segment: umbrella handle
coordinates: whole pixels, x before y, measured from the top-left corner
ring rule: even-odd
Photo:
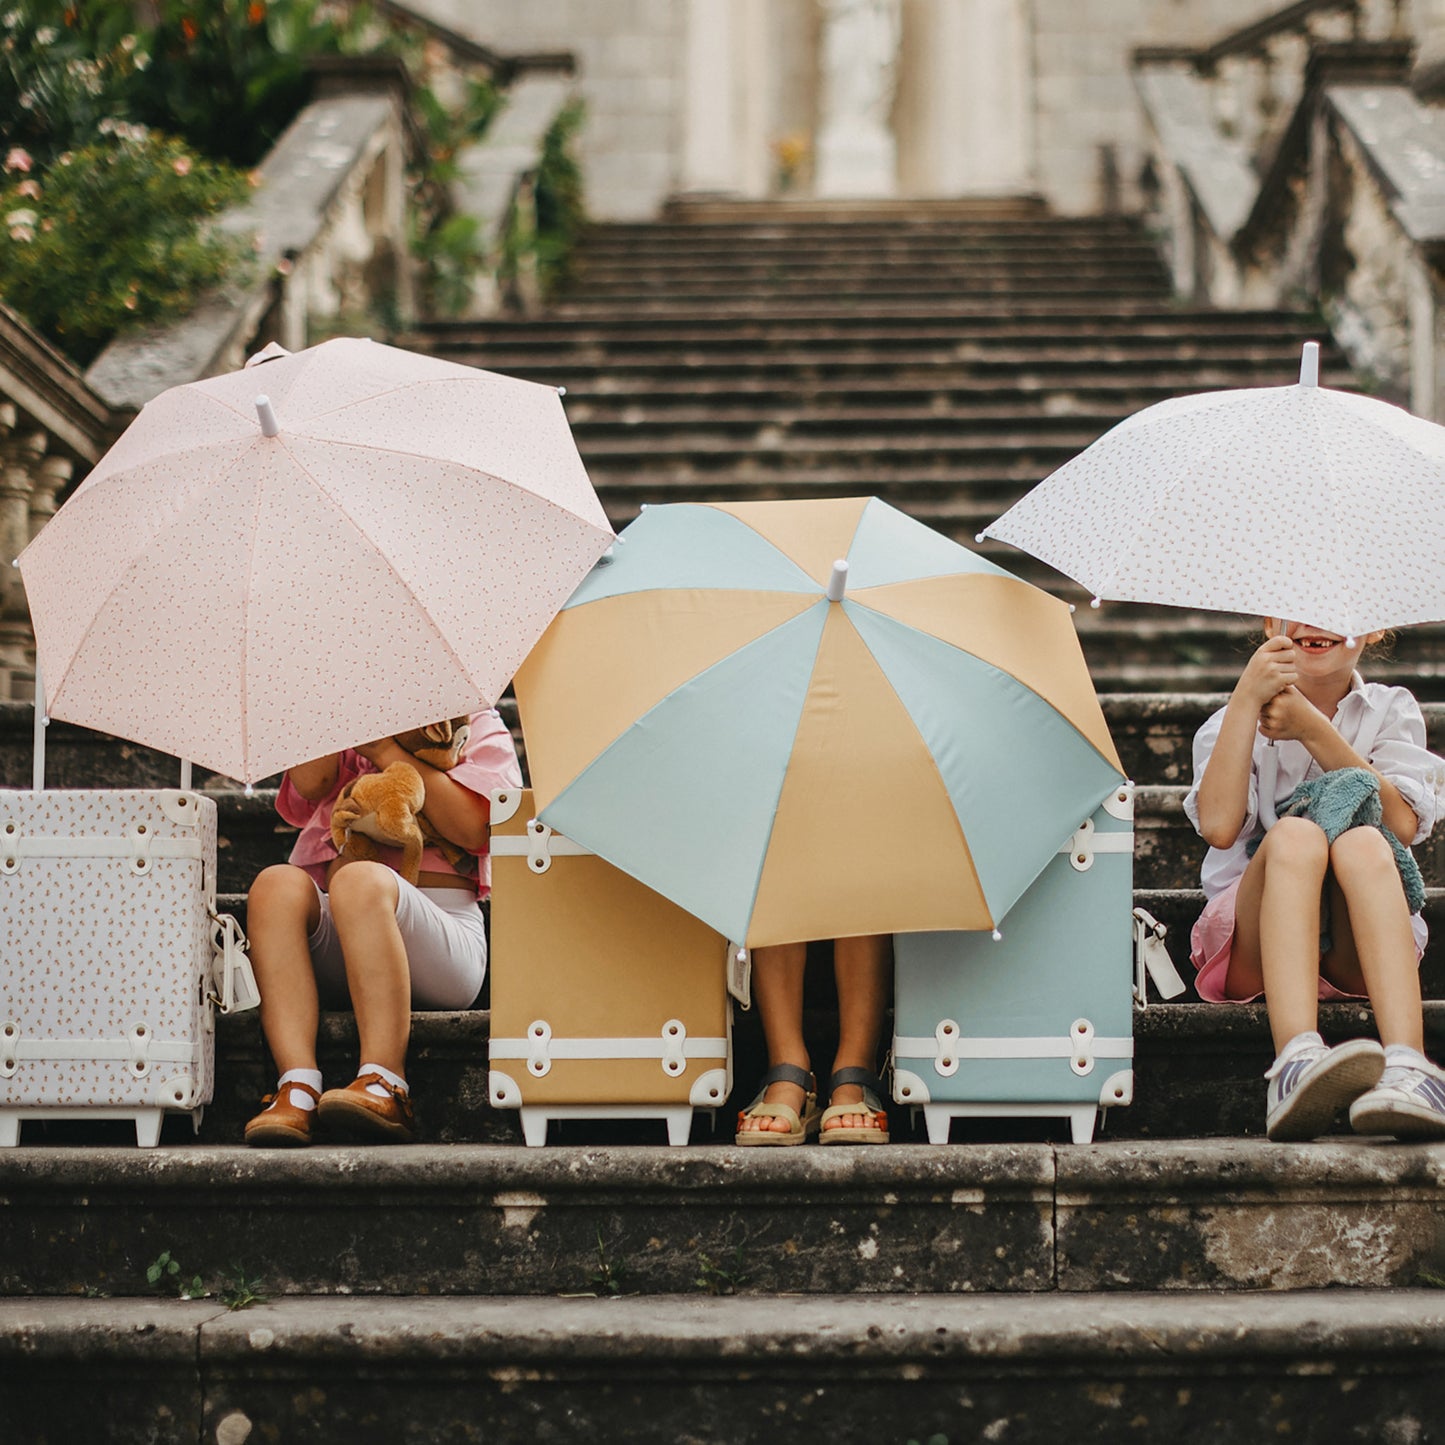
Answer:
[[[1258,815],[1267,832],[1278,820],[1275,808],[1275,797],[1279,760],[1275,741],[1270,739],[1260,763],[1258,791]]]

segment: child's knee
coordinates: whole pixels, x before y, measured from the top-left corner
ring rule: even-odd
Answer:
[[[1330,860],[1330,846],[1324,831],[1312,820],[1300,817],[1280,818],[1266,835],[1261,845],[1270,866],[1279,863],[1311,868],[1322,873]]]
[[[1370,826],[1358,826],[1340,834],[1330,847],[1330,859],[1337,876],[1368,875],[1390,876],[1395,874],[1396,868],[1394,853],[1389,841],[1380,829]]]
[[[398,898],[398,887],[395,873],[383,864],[365,861],[353,861],[335,872],[331,879],[328,894],[333,914],[377,910],[394,913]]]
[[[257,920],[287,916],[310,909],[316,898],[315,885],[305,871],[291,864],[275,864],[264,869],[253,882],[247,896],[247,917],[252,927]]]

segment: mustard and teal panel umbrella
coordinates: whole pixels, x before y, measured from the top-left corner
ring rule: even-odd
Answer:
[[[662,506],[647,509],[571,597],[517,673],[516,687],[539,818],[736,940],[752,945],[880,932],[994,928],[1076,829],[1123,778],[1066,605],[874,498]]]

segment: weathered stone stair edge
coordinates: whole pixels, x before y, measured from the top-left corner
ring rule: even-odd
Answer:
[[[0,1292],[10,1296],[80,1293],[87,1285],[118,1296],[146,1294],[145,1267],[164,1248],[199,1272],[241,1259],[279,1294],[542,1294],[581,1291],[603,1259],[627,1289],[650,1294],[693,1292],[712,1261],[717,1283],[742,1292],[1015,1293],[1408,1287],[1445,1269],[1445,1235],[1438,1217],[1445,1147],[1343,1139],[1297,1148],[1230,1139],[1092,1145],[894,1145],[879,1151],[745,1150],[730,1146],[580,1148],[453,1144],[388,1151],[325,1145],[282,1154],[203,1146],[161,1151],[23,1148],[1,1157]]]
[[[1017,1445],[1057,1441],[1062,1419],[1073,1439],[1118,1440],[1126,1409],[1140,1438],[1201,1439],[1201,1420],[1220,1444],[1282,1437],[1325,1445],[1398,1422],[1400,1439],[1430,1439],[1445,1330],[1438,1295],[1403,1290],[1353,1296],[1348,1315],[1318,1295],[1226,1299],[1155,1297],[1015,1300],[908,1298],[538,1300],[522,1311],[496,1300],[277,1301],[231,1316],[210,1305],[68,1301],[35,1301],[18,1308],[0,1332],[6,1410],[29,1439],[105,1423],[111,1440],[155,1440],[159,1405],[180,1439],[218,1432],[298,1441],[415,1442],[485,1437],[498,1443],[554,1438],[547,1423],[565,1419],[569,1437],[661,1442],[705,1439],[719,1445],[768,1439],[1006,1438]],[[72,1388],[82,1360],[89,1389]]]

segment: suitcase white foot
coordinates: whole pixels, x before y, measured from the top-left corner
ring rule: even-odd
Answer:
[[[945,1144],[949,1142],[951,1125],[954,1114],[946,1105],[924,1105],[923,1109],[929,1142],[933,1144]]]
[[[548,1125],[550,1117],[546,1111],[533,1107],[523,1106],[520,1110],[521,1121],[525,1145],[532,1148],[546,1146]]]
[[[667,1128],[669,1146],[685,1146],[689,1143],[693,1113],[691,1105],[665,1110],[663,1114]]]
[[[1096,1122],[1097,1110],[1093,1105],[1069,1109],[1068,1113],[1072,1142],[1077,1144],[1092,1142]]]
[[[21,1122],[20,1115],[9,1110],[0,1110],[0,1147],[18,1147]]]
[[[134,1117],[137,1145],[142,1148],[152,1148],[158,1145],[164,1113],[161,1109],[137,1110]]]

